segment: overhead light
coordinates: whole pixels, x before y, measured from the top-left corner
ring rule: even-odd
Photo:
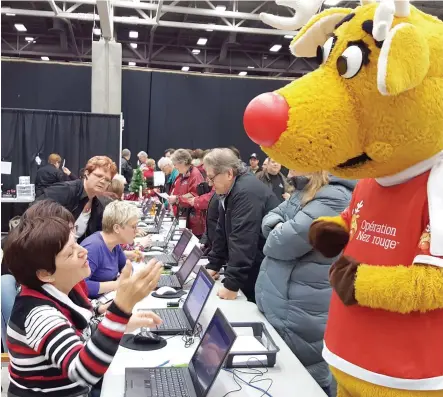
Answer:
[[[294,37],[294,35],[285,35],[284,38],[289,39],[293,39]]]
[[[193,48],[192,53],[196,55],[200,54],[201,50],[200,52],[200,49],[194,49]]]
[[[101,35],[101,29],[99,28],[94,28],[93,30],[93,34],[99,36]]]
[[[49,61],[49,57],[45,56],[43,56],[42,55],[41,60],[45,61]]]
[[[199,38],[198,42],[197,40],[197,45],[201,45],[202,46],[206,45],[206,44],[208,40],[207,38]]]
[[[10,13],[6,13],[6,16],[16,16],[16,14]]]
[[[136,63],[131,61],[129,63],[128,61],[128,66],[136,66]]]
[[[206,30],[206,31],[211,32],[213,31],[213,28],[211,27],[215,26],[213,24],[209,24],[207,29]]]
[[[137,39],[139,34],[138,35],[138,31],[130,31],[129,33],[129,37],[132,38],[133,38]]]
[[[189,69],[189,66],[183,66],[181,70],[186,72],[189,71],[190,67]]]
[[[341,2],[341,0],[327,0],[323,3],[326,5],[331,6],[335,6]]]
[[[215,9],[218,11],[224,11],[226,10],[226,6],[222,5],[217,5]]]
[[[34,42],[34,38],[32,37],[25,37],[25,40],[29,42]]]
[[[247,72],[245,71],[241,71],[240,73],[239,71],[239,76],[246,76],[247,74]]]
[[[138,45],[137,43],[130,43],[130,46],[135,49],[137,49]]]
[[[270,48],[271,53],[272,52],[278,52],[282,47],[282,45],[278,44],[274,45]]]
[[[36,43],[35,39],[33,42],[34,43]]]
[[[21,32],[25,32],[27,31],[26,27],[22,24],[16,24],[14,25],[16,29],[16,30]]]
[[[256,67],[252,66],[249,66],[246,68],[250,69],[254,69]]]

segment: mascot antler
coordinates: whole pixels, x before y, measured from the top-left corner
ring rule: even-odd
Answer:
[[[260,13],[260,18],[264,23],[277,29],[286,30],[297,30],[304,26],[318,11],[325,0],[276,0],[277,5],[290,7],[297,13],[292,17],[283,17],[265,13]],[[406,17],[410,14],[409,0],[396,0],[398,1],[387,0],[378,7],[378,23],[374,23],[374,31],[376,40],[383,41],[391,27],[394,16],[401,17]],[[361,0],[361,4],[364,5],[376,2],[373,0]]]

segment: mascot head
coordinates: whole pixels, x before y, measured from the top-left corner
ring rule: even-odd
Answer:
[[[404,0],[375,3],[364,1],[357,9],[334,8],[328,9],[310,18],[323,3],[318,0],[278,0],[277,4],[291,6],[297,12],[292,19],[265,14],[261,15],[262,20],[271,26],[282,29],[301,29],[291,43],[291,52],[298,57],[316,57],[321,64],[319,68],[275,92],[263,94],[252,100],[245,111],[244,124],[247,134],[270,156],[289,168],[305,172],[326,170],[335,175],[352,179],[383,177],[396,174],[443,151],[443,23],[435,17],[423,13]]]

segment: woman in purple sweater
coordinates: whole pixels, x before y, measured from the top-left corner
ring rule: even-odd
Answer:
[[[91,270],[91,274],[86,280],[89,298],[96,298],[105,293],[117,290],[119,283],[118,277],[124,266],[127,259],[119,244],[132,244],[136,235],[137,226],[139,211],[135,206],[127,202],[121,201],[113,201],[106,206],[103,216],[102,231],[93,234],[82,241],[81,246],[87,249],[88,253],[89,266]]]

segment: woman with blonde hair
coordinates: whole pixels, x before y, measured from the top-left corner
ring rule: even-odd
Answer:
[[[255,287],[257,305],[309,372],[327,394],[331,395],[330,388],[332,377],[326,363],[322,358],[323,338],[328,312],[331,292],[328,275],[330,267],[336,258],[328,259],[313,249],[309,242],[308,234],[311,223],[320,216],[336,216],[348,206],[356,182],[330,176],[325,172],[302,174],[292,170],[288,176],[295,190],[289,199],[263,217],[262,230],[267,240],[263,251],[265,255]]]

